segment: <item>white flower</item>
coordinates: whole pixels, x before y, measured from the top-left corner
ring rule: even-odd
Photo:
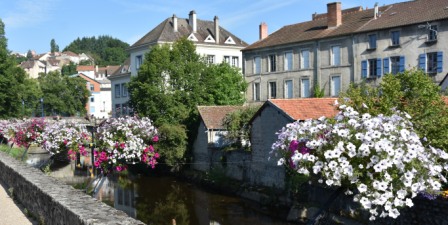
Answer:
[[[367,185],[361,183],[357,188],[360,193],[363,193],[367,191]]]

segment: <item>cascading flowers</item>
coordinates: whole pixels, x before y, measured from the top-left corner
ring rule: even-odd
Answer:
[[[318,183],[322,183],[328,186],[346,187],[346,194],[354,194],[354,200],[360,203],[362,207],[370,212],[370,220],[375,220],[377,216],[397,218],[400,214],[399,209],[403,207],[413,207],[412,199],[420,192],[439,193],[443,183],[447,182],[445,176],[448,169],[448,154],[442,150],[431,147],[425,148],[417,135],[413,130],[413,126],[407,113],[396,111],[396,113],[390,116],[379,115],[374,117],[369,114],[360,115],[353,108],[341,105],[339,114],[332,120],[323,117],[317,120],[298,121],[287,125],[278,134],[278,139],[272,146],[272,153],[282,155],[278,165],[286,165],[299,173],[315,177]]]
[[[84,156],[88,154],[86,150],[86,147],[90,141],[91,138],[85,126],[81,124],[77,124],[73,122],[69,122],[61,120],[48,124],[45,128],[43,135],[44,140],[42,144],[42,148],[48,151],[52,154],[59,154],[66,153],[68,154],[68,158],[72,160],[76,159],[76,154],[79,153]]]
[[[142,162],[154,168],[159,157],[159,153],[156,152],[153,146],[158,140],[157,130],[152,124],[151,120],[145,117],[140,119],[136,117],[123,117],[121,118],[112,118],[108,119],[98,128],[97,133],[98,142],[97,149],[94,153],[95,159],[94,165],[105,173],[107,173],[115,170],[119,172],[127,169],[127,165]]]
[[[42,136],[42,134],[44,131],[46,124],[43,118],[41,119],[34,119],[26,121],[22,123],[19,123],[18,126],[14,126],[13,129],[14,134],[12,138],[12,140],[16,145],[20,147],[22,146],[26,148],[33,144],[41,145],[44,140]]]

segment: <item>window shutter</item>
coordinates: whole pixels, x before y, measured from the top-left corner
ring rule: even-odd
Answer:
[[[399,63],[399,72],[404,72],[405,70],[405,56],[400,56]]]
[[[437,72],[439,73],[443,72],[443,52],[437,52]]]
[[[420,54],[419,57],[419,68],[426,72],[426,54]]]
[[[376,72],[378,77],[381,77],[382,75],[382,66],[381,62],[382,62],[381,58],[379,58],[377,59],[377,63]]]
[[[384,58],[383,61],[383,66],[384,74],[390,73],[389,66],[389,58]]]
[[[362,69],[362,78],[367,78],[367,60],[363,60],[361,63]]]

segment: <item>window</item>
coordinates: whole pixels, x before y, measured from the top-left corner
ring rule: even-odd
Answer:
[[[224,56],[224,62],[230,64],[230,56]]]
[[[115,98],[120,98],[121,92],[120,88],[120,84],[115,84]]]
[[[128,92],[127,85],[124,83],[121,84],[122,95],[123,97],[127,97],[128,96]]]
[[[254,83],[253,88],[253,100],[258,101],[260,101],[260,83]]]
[[[434,53],[427,53],[427,60],[426,65],[427,63],[427,73],[437,73],[437,68],[438,64],[437,57],[437,52],[432,52]]]
[[[94,91],[94,85],[92,84],[90,84],[90,91]]]
[[[306,79],[302,79],[301,82],[301,97],[306,98],[310,97],[310,81],[307,77]]]
[[[122,103],[122,110],[121,108],[122,114],[123,115],[128,115],[128,103],[124,103],[123,105]]]
[[[341,86],[341,82],[339,74],[338,76],[332,76],[331,79],[331,96],[338,96],[340,92]]]
[[[286,80],[285,83],[285,98],[293,98],[293,81],[291,80]]]
[[[377,70],[377,59],[370,59],[368,60],[369,70],[369,77],[376,77],[378,75]]]
[[[95,107],[93,106],[90,107],[90,112],[91,114],[95,113]]]
[[[310,56],[309,50],[302,50],[301,53],[301,57],[300,68],[302,69],[306,69],[310,68],[309,59],[309,54]]]
[[[392,74],[396,74],[400,72],[400,57],[390,57],[391,72]]]
[[[275,72],[276,70],[276,55],[269,55],[269,72]]]
[[[331,65],[336,66],[342,65],[341,64],[340,46],[332,46],[331,49]]]
[[[376,49],[377,47],[377,38],[376,34],[371,34],[369,35],[368,36],[369,41],[369,45],[368,49]]]
[[[292,57],[292,52],[287,52],[285,53],[284,62],[284,69],[285,71],[289,71],[292,70],[293,65],[292,62],[293,62]]]
[[[254,58],[254,74],[260,74],[261,72],[261,57],[257,56],[255,57]]]
[[[373,78],[380,77],[382,74],[382,60],[380,59],[371,59],[367,60],[363,60],[361,65],[362,71],[361,76],[362,74],[362,78]]]
[[[94,102],[94,97],[91,97],[90,100],[90,102]]]
[[[207,55],[207,62],[210,64],[214,64],[215,60],[215,56],[213,55]]]
[[[136,70],[140,70],[139,69],[142,63],[142,55],[137,55],[139,56],[136,56],[135,62],[136,60],[135,64],[136,62]]]
[[[399,46],[400,44],[400,32],[398,31],[392,31],[391,34],[391,45],[394,46]]]
[[[436,41],[437,39],[438,28],[437,25],[431,25],[427,28],[429,29],[428,40],[429,41]]]
[[[232,66],[237,67],[239,66],[239,57],[233,56],[232,59],[232,65],[231,63]]]
[[[269,82],[269,98],[271,99],[275,99],[276,97],[276,82]]]

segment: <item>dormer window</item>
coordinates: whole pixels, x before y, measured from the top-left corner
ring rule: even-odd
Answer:
[[[429,33],[428,32],[428,37],[427,41],[432,42],[432,41],[436,41],[437,40],[438,26],[436,25],[431,25],[428,27]]]
[[[198,40],[192,32],[192,35],[191,33],[187,39],[194,42],[197,42]]]
[[[232,36],[231,38],[230,36],[226,39],[225,44],[235,44],[235,42],[232,38]]]
[[[400,31],[392,31],[391,34],[391,46],[395,47],[400,45]]]
[[[206,39],[205,38],[204,42],[212,43],[216,43],[215,42],[214,38],[210,35],[208,35]]]

